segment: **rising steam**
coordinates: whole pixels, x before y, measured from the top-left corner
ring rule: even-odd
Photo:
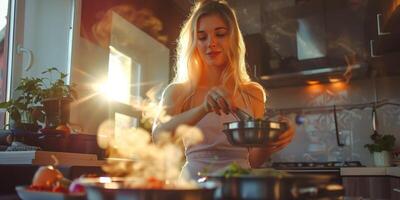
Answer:
[[[140,180],[130,184],[131,187],[147,187],[150,180],[160,180],[164,187],[175,187],[184,188],[197,186],[187,177],[180,176],[180,172],[184,161],[182,142],[187,146],[195,144],[203,140],[203,136],[199,128],[183,125],[176,129],[174,134],[167,132],[160,133],[160,137],[158,137],[157,143],[152,142],[151,135],[148,130],[136,127],[124,128],[118,128],[113,120],[107,120],[99,127],[98,134],[98,143],[100,147],[106,149],[109,155],[108,162],[103,168],[110,176],[122,176]],[[152,89],[147,94],[147,99],[139,101],[135,100],[132,106],[142,111],[144,120],[152,122],[156,119],[162,122],[166,122],[171,118],[159,104],[155,97],[156,89]]]

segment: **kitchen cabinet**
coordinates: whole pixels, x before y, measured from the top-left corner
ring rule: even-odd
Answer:
[[[379,1],[381,5],[380,9],[382,10],[382,27],[383,31],[387,32],[396,33],[400,33],[400,1],[396,0],[387,0],[383,1]]]
[[[390,192],[391,200],[399,200],[400,198],[400,178],[398,177],[390,177],[390,187],[391,191]]]
[[[400,61],[398,58],[400,55],[400,11],[399,4],[394,0],[387,0],[385,1],[369,1],[368,9],[368,13],[366,21],[366,34],[369,41],[369,49],[371,69],[376,72],[376,76],[387,76],[400,75],[400,71],[398,68]]]
[[[352,197],[360,197],[370,199],[379,199],[396,200],[400,199],[400,177],[380,176],[347,176],[342,178],[343,185],[345,189],[345,196]]]

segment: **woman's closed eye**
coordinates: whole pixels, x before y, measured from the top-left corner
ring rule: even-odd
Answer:
[[[203,41],[207,39],[207,34],[202,32],[201,32],[197,34],[198,40]]]
[[[218,37],[221,38],[226,36],[227,35],[227,31],[223,30],[219,30],[221,31],[218,31],[214,34]]]
[[[228,33],[228,29],[224,27],[219,27],[215,29],[215,36],[220,37],[225,37]]]

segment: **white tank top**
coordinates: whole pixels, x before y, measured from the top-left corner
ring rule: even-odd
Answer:
[[[244,168],[250,168],[248,156],[249,156],[247,148],[233,146],[228,142],[227,138],[223,132],[223,123],[234,121],[238,121],[231,114],[227,115],[223,114],[220,116],[214,113],[208,113],[195,125],[200,128],[204,136],[204,140],[200,143],[192,146],[187,146],[184,141],[185,148],[186,162],[182,169],[182,173],[189,175],[193,179],[199,179],[198,172],[212,173],[234,162]]]

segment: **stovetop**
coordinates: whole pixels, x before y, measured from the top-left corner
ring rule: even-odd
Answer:
[[[283,170],[338,170],[343,167],[363,167],[363,165],[359,162],[361,161],[346,161],[342,162],[334,161],[330,161],[326,162],[274,162],[271,167],[276,169]]]

